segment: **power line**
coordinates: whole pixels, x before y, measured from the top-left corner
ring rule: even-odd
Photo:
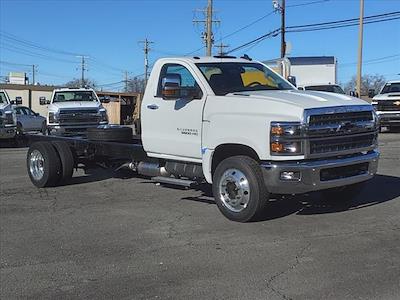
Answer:
[[[312,27],[320,26],[324,26],[347,23],[351,23],[352,24],[359,21],[359,18],[354,18],[350,19],[347,19],[334,21],[318,23],[301,25],[291,26],[287,26],[286,28],[287,30],[292,29]],[[388,17],[399,16],[400,15],[400,11],[396,11],[394,12],[381,14],[373,15],[366,17],[363,18],[364,21],[371,20],[369,19],[382,18]]]
[[[39,45],[39,44],[20,38],[14,35],[1,30],[0,31],[0,36],[7,40],[16,42],[23,45],[27,47],[33,48],[49,52],[53,52],[53,53],[65,55],[74,56],[80,55],[80,54],[57,49]]]
[[[325,30],[329,29],[356,26],[358,25],[358,18],[342,20],[320,23],[291,26],[286,27],[286,32],[301,32],[308,31]],[[364,17],[364,24],[369,24],[400,19],[400,11]],[[279,34],[281,29],[279,28],[272,31],[257,38],[243,44],[227,52],[227,53],[231,53],[258,42],[263,40],[267,38],[275,36]]]
[[[331,0],[317,0],[319,1],[315,1],[299,4],[294,4],[286,6],[288,8],[295,7],[306,6],[316,4],[322,3],[330,1]]]
[[[280,32],[280,28],[278,28],[263,35],[251,41],[245,43],[232,49],[225,53],[228,54],[229,54],[239,50],[245,47],[261,41],[271,37],[273,37],[279,34]]]

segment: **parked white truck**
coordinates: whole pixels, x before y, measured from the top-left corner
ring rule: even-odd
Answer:
[[[205,182],[212,184],[216,204],[222,213],[231,220],[244,222],[255,218],[263,209],[271,194],[297,194],[325,189],[327,195],[337,195],[336,202],[352,196],[359,188],[361,183],[373,177],[377,170],[379,153],[377,149],[377,120],[373,107],[362,100],[344,95],[311,91],[298,91],[293,85],[261,63],[241,58],[223,57],[189,58],[162,58],[154,64],[143,99],[141,110],[142,136],[127,143],[129,135],[127,128],[108,127],[88,130],[88,139],[75,139],[42,137],[42,140],[31,144],[27,158],[28,172],[32,182],[38,187],[53,186],[66,181],[72,176],[72,167],[95,161],[115,167],[128,166],[139,174],[151,177],[155,182],[188,186]],[[124,142],[109,142],[118,140],[119,136]]]
[[[11,139],[15,137],[16,135],[16,127],[17,123],[16,116],[12,108],[12,101],[10,101],[9,97],[5,90],[0,90],[0,140],[3,139]]]
[[[106,110],[102,105],[94,90],[85,88],[75,89],[63,88],[65,89],[54,89],[48,109],[47,119],[48,129],[50,134],[67,135],[73,135],[85,133],[88,128],[96,127],[100,125],[104,125],[108,124],[107,114]],[[42,106],[48,103],[42,102]]]
[[[400,81],[389,81],[383,86],[378,95],[373,97],[372,104],[376,111],[379,117],[380,121],[380,126],[388,128],[388,129],[396,127],[399,128],[400,126]]]

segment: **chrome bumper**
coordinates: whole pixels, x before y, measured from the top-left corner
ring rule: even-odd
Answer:
[[[379,152],[375,150],[365,154],[361,154],[356,156],[341,158],[335,158],[323,160],[287,162],[262,162],[261,166],[264,177],[264,181],[269,191],[276,194],[298,194],[325,189],[354,184],[370,179],[376,174],[378,166]],[[321,180],[321,171],[328,172],[334,168],[364,164],[365,162],[368,166],[367,170],[361,174],[346,176],[341,177],[337,179],[327,180]],[[281,179],[282,172],[297,172],[300,178],[295,180]]]
[[[102,123],[98,124],[91,124],[83,125],[85,124],[69,125],[48,125],[48,129],[50,134],[61,135],[77,135],[86,134],[88,128],[96,128],[101,125],[105,125]]]
[[[16,128],[15,126],[12,126],[8,127],[0,127],[0,139],[10,139],[15,137],[16,133]]]

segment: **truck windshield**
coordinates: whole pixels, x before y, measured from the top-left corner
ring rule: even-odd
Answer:
[[[258,63],[249,63],[227,62],[225,63],[200,63],[196,64],[203,74],[213,90],[215,94],[221,96],[230,93],[246,91],[273,90],[292,90],[293,88],[290,84],[275,73],[263,65]]]
[[[327,92],[331,92],[341,94],[345,94],[345,93],[341,87],[336,85],[318,85],[314,86],[307,86],[306,85],[305,90],[324,91]]]
[[[395,82],[397,83],[386,83],[386,84],[383,89],[382,88],[381,94],[391,93],[396,92],[400,92],[400,82]]]
[[[7,100],[7,99],[4,92],[0,92],[0,104],[4,104],[8,103]]]
[[[92,91],[64,91],[62,92],[57,92],[55,93],[53,102],[58,102],[77,101],[97,101],[97,98]]]

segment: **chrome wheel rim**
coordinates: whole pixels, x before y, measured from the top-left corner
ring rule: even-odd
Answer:
[[[44,159],[42,154],[37,150],[35,150],[31,152],[29,160],[29,167],[30,173],[35,180],[38,181],[42,179],[44,175]]]
[[[250,196],[250,189],[249,182],[247,178],[244,173],[236,169],[227,169],[223,174],[219,183],[219,196],[224,206],[233,212],[240,212],[244,210],[247,206],[249,202]]]

